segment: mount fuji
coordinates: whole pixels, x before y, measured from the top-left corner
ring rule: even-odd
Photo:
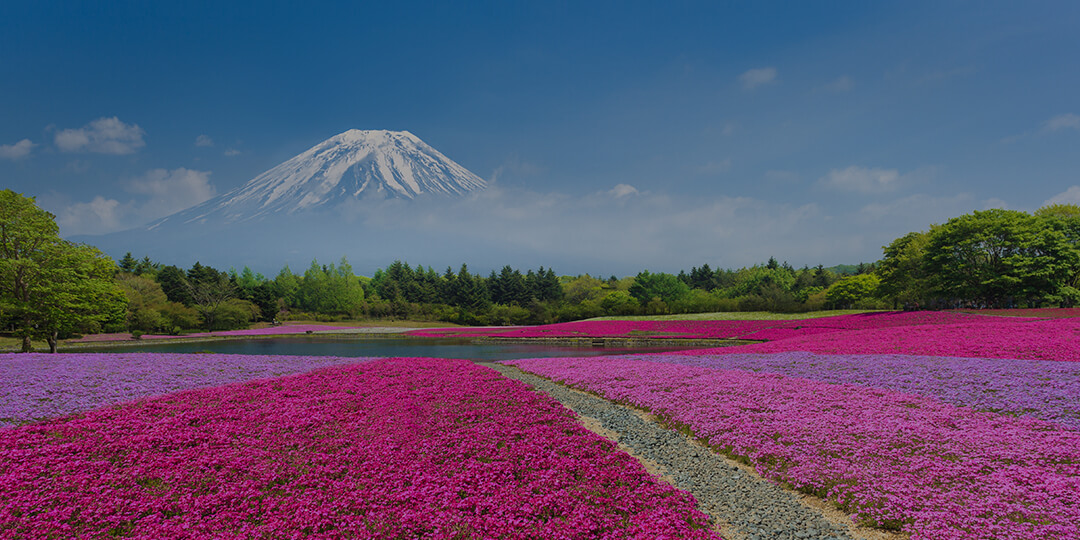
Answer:
[[[259,175],[240,187],[187,209],[148,224],[145,228],[150,231],[166,225],[201,223],[229,225],[250,221],[259,221],[271,216],[284,216],[331,209],[345,203],[368,197],[412,199],[423,195],[460,196],[486,187],[485,181],[445,156],[407,131],[363,131],[353,129],[335,136]]]
[[[70,239],[97,246],[116,259],[129,252],[168,264],[189,265],[197,261],[226,268],[248,265],[260,271],[275,271],[286,264],[303,269],[315,258],[326,263],[346,255],[358,270],[370,271],[399,259],[434,265],[470,263],[489,256],[493,265],[502,256],[474,239],[454,234],[437,225],[425,227],[421,220],[435,208],[443,208],[487,188],[487,182],[406,131],[349,130],[326,140],[259,175],[239,187],[191,207],[136,228],[99,236],[77,236]]]

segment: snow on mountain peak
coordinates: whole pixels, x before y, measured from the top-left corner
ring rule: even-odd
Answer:
[[[411,199],[424,194],[457,196],[486,187],[485,181],[431,147],[408,131],[366,130],[351,129],[321,142],[308,150],[261,174],[240,187],[182,212],[177,216],[181,222],[203,221],[214,216],[228,222],[246,221],[270,214],[291,214],[295,212],[333,207],[345,201],[370,195]],[[171,218],[165,218],[149,227],[153,228]]]

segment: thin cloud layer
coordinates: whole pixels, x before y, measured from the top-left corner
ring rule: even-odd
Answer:
[[[28,156],[36,145],[28,139],[23,139],[12,145],[0,145],[0,159],[17,160],[22,159]]]
[[[118,155],[131,154],[145,146],[144,137],[145,131],[137,125],[124,123],[116,117],[106,118],[102,117],[78,129],[66,129],[57,133],[53,139],[58,149],[65,152],[83,152]]]
[[[880,258],[880,246],[892,239],[890,231],[867,226],[856,233],[828,215],[815,203],[792,205],[745,197],[722,196],[712,199],[641,192],[625,183],[582,197],[494,187],[458,200],[427,198],[409,202],[371,199],[346,204],[340,209],[349,227],[362,232],[369,253],[385,243],[394,245],[399,257],[431,259],[432,253],[409,255],[407,246],[395,239],[420,234],[440,250],[468,254],[468,262],[502,264],[529,257],[541,264],[584,269],[597,268],[604,272],[635,272],[645,268],[660,271],[676,271],[702,264],[736,267],[760,263],[775,255],[799,264],[826,263],[821,254],[829,253],[829,260],[858,261]]]
[[[1056,116],[1046,121],[1043,126],[1043,130],[1051,132],[1064,130],[1067,129],[1075,129],[1080,130],[1080,116],[1072,113],[1064,113]]]
[[[895,190],[900,185],[901,175],[897,169],[866,168],[857,166],[850,166],[844,169],[833,169],[818,181],[820,185],[834,190],[863,193],[881,193]]]
[[[1071,204],[1080,205],[1080,186],[1075,185],[1070,187],[1065,191],[1056,195],[1045,201],[1043,205],[1046,206],[1057,204]]]
[[[209,172],[180,168],[172,170],[155,169],[128,183],[124,190],[138,196],[125,202],[100,196],[94,197],[91,201],[71,204],[57,212],[57,220],[66,235],[103,234],[131,228],[200,203],[214,196],[217,190],[209,182]]]
[[[773,83],[777,77],[777,70],[773,67],[765,67],[759,68],[751,69],[741,74],[738,78],[744,89],[748,90],[752,90],[761,86]]]

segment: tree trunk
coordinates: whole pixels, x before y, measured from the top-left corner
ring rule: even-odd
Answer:
[[[21,352],[26,353],[31,352],[32,350],[31,337],[25,334],[22,338],[22,345]]]
[[[49,334],[47,338],[47,342],[49,347],[49,352],[53,354],[57,353],[58,332],[54,331]]]

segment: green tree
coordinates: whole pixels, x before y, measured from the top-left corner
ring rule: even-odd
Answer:
[[[1007,210],[991,209],[950,219],[947,223],[932,230],[927,247],[927,272],[932,277],[938,293],[949,298],[979,301],[988,305],[1003,305],[1010,299],[1023,298],[1033,303],[1055,294],[1068,268],[1056,253],[1065,247],[1062,232],[1041,225],[1039,220],[1023,212]]]
[[[862,301],[872,298],[876,294],[876,290],[880,282],[880,278],[873,274],[858,274],[840,279],[826,290],[826,300],[832,305],[843,308],[849,308]]]
[[[652,300],[659,299],[667,304],[680,300],[688,296],[690,290],[689,286],[674,275],[663,273],[651,273],[646,270],[637,274],[635,281],[628,291],[641,305],[647,307]]]
[[[11,190],[1,190],[0,195],[0,302],[4,315],[16,326],[16,335],[22,338],[22,352],[30,352],[32,339],[47,339],[51,353],[56,351],[58,337],[79,330],[91,330],[112,318],[124,316],[124,297],[113,280],[117,267],[113,261],[94,247],[67,242],[61,238],[53,215],[37,207],[33,198],[26,197]]]
[[[877,294],[882,298],[891,300],[895,308],[901,303],[925,303],[930,295],[930,285],[926,270],[926,251],[930,236],[930,232],[913,232],[895,240],[883,248],[884,256],[878,265],[876,272],[881,279]]]

